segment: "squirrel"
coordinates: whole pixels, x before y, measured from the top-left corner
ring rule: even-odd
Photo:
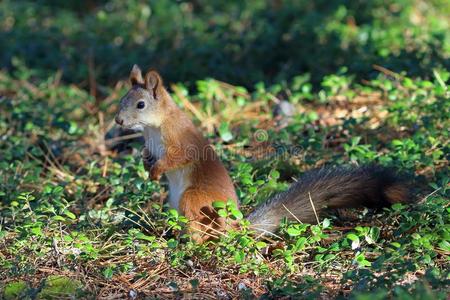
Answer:
[[[159,180],[164,173],[167,177],[169,186],[169,205],[189,219],[188,232],[193,240],[200,243],[210,239],[215,232],[237,225],[219,216],[213,207],[214,201],[231,201],[238,205],[238,200],[232,180],[214,149],[203,136],[190,119],[175,103],[163,85],[163,81],[158,72],[151,70],[143,76],[141,69],[134,64],[129,77],[131,88],[121,99],[115,122],[123,128],[142,129],[145,141],[145,145],[141,153],[145,168],[151,180]],[[274,233],[278,228],[280,221],[284,218],[310,223],[315,222],[318,215],[326,208],[383,207],[391,204],[408,202],[410,196],[408,187],[392,169],[374,165],[356,167],[324,168],[306,172],[298,181],[290,186],[287,191],[279,193],[256,208],[247,218],[253,228],[265,234]]]

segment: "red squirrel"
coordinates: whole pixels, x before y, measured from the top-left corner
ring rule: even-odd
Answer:
[[[144,77],[139,67],[134,64],[129,77],[132,87],[120,101],[120,107],[115,119],[116,123],[125,128],[142,128],[146,146],[142,149],[143,162],[151,180],[159,180],[162,175],[166,174],[169,184],[169,202],[170,206],[189,219],[188,231],[195,242],[205,242],[216,232],[235,225],[218,216],[212,205],[215,201],[232,201],[238,205],[238,200],[232,180],[217,154],[190,119],[174,102],[168,92],[164,87],[162,78],[155,70],[149,70]],[[247,218],[254,229],[266,233],[274,233],[283,218],[311,223],[316,222],[317,215],[327,208],[346,208],[363,206],[372,207],[380,207],[399,202],[408,202],[409,192],[407,187],[392,170],[378,166],[363,166],[352,168],[324,168],[308,172],[286,191],[276,195],[255,209]]]

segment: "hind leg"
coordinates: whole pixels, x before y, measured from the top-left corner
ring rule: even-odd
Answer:
[[[224,218],[220,217],[212,206],[212,199],[216,199],[218,198],[213,198],[207,193],[191,188],[184,192],[183,196],[180,202],[180,212],[189,219],[188,231],[191,237],[195,242],[200,243],[217,238],[230,226]]]

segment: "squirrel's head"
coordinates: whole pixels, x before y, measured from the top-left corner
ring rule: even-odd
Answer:
[[[132,87],[120,101],[119,110],[115,118],[116,123],[121,126],[127,128],[141,128],[145,126],[160,127],[163,114],[163,101],[166,96],[166,94],[161,77],[156,71],[151,70],[143,77],[141,69],[135,64],[132,69],[129,77]]]

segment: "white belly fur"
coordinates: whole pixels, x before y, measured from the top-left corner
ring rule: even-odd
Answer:
[[[145,127],[143,133],[145,141],[145,145],[152,155],[153,156],[157,159],[159,159],[164,155],[165,151],[162,141],[160,129],[151,127]]]
[[[173,208],[179,211],[179,206],[181,198],[184,192],[191,184],[189,179],[190,177],[190,167],[186,167],[178,169],[166,173],[169,183],[169,205]]]
[[[169,182],[169,205],[173,208],[179,211],[179,204],[182,196],[185,190],[189,187],[191,183],[189,179],[190,177],[191,168],[189,166],[171,171],[165,172]],[[159,159],[164,156],[165,150],[164,146],[162,142],[160,129],[151,127],[144,127],[144,133],[145,145],[150,152],[155,158]]]

